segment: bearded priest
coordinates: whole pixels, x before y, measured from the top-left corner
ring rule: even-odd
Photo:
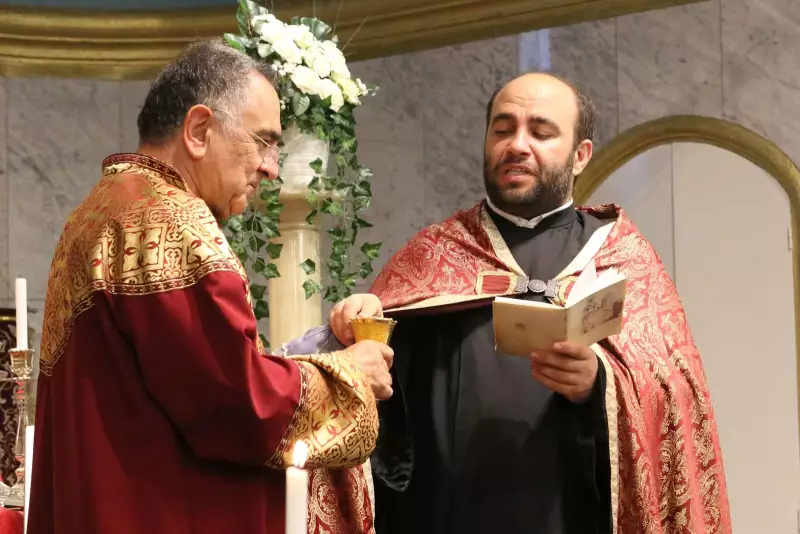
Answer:
[[[376,486],[378,532],[382,534],[468,532],[472,534],[581,534],[598,533],[659,534],[730,533],[730,515],[718,434],[704,370],[674,286],[654,250],[618,206],[574,207],[572,200],[573,182],[591,159],[595,114],[591,101],[572,85],[547,74],[531,73],[515,79],[495,93],[488,104],[484,177],[487,199],[419,232],[380,272],[369,295],[355,295],[331,310],[331,329],[344,344],[353,342],[348,320],[355,315],[387,314],[398,321],[394,336],[394,396],[380,405],[381,431],[373,463]],[[612,267],[628,278],[622,332],[589,347],[564,341],[523,358],[496,353],[491,302],[498,295],[564,304],[579,275],[591,264],[600,273]]]
[[[374,448],[378,429],[376,394],[384,399],[390,390],[388,364],[393,352],[385,345],[364,342],[334,353],[280,357],[264,355],[251,305],[247,277],[217,222],[242,212],[263,178],[274,179],[278,175],[277,145],[281,132],[279,100],[268,68],[217,40],[194,44],[155,78],[138,119],[140,147],[137,153],[109,156],[103,163],[100,182],[67,221],[52,262],[44,313],[29,534],[284,533],[286,467],[291,464],[294,445],[302,440],[307,447],[310,473],[309,532],[373,533],[371,483],[366,462]]]

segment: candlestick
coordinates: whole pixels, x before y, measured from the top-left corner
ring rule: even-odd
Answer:
[[[28,349],[27,292],[26,279],[19,277],[16,279],[15,290],[16,318],[16,334],[17,348],[23,350]]]
[[[309,476],[308,471],[303,468],[307,459],[308,452],[306,442],[300,441],[295,444],[293,451],[293,467],[289,467],[286,472],[286,516],[285,521],[286,525],[285,534],[307,534],[308,494],[308,482]]]

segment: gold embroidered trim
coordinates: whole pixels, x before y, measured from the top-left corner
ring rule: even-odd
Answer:
[[[276,450],[266,465],[274,467],[284,467],[283,462],[285,451],[289,450],[293,450],[294,442],[292,442],[293,432],[302,409],[307,403],[309,383],[309,376],[312,372],[305,364],[293,360],[293,363],[298,367],[300,374],[300,392],[298,402],[292,417]],[[289,458],[289,462],[286,466],[292,465],[292,458]]]
[[[483,294],[479,295],[441,295],[427,299],[405,306],[384,310],[384,314],[389,313],[431,308],[457,304],[483,300],[493,299],[498,296],[503,296],[503,294],[494,294],[490,295]]]
[[[339,351],[331,353],[288,356],[307,372],[306,391],[301,393],[301,400],[279,448],[267,464],[271,467],[281,468],[291,465],[294,443],[303,439],[308,446],[309,455],[306,464],[309,468],[338,468],[357,467],[367,460],[375,448],[378,434],[378,421],[377,402],[364,374],[347,351]]]
[[[481,224],[491,243],[495,253],[500,260],[517,274],[524,277],[527,276],[521,267],[517,263],[506,243],[488,212],[484,203],[481,207]]]
[[[616,392],[616,379],[606,353],[597,343],[591,347],[604,366],[606,378],[605,397],[605,409],[606,413],[610,468],[610,487],[612,522],[612,534],[616,534],[618,530],[618,513],[620,488],[619,473],[618,415],[618,406]]]

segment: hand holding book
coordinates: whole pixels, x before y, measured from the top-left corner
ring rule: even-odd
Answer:
[[[531,362],[532,376],[552,391],[559,393],[574,403],[579,403],[585,400],[590,394],[597,376],[598,368],[598,361],[594,352],[586,346],[577,343],[562,342],[554,344],[551,351],[535,351],[530,354]]]

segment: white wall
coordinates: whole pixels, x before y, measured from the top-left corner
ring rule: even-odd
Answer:
[[[635,158],[612,175],[591,198],[591,203],[613,200],[622,205],[646,237],[650,239],[666,264],[670,266],[703,358],[718,421],[730,499],[734,530],[737,534],[798,533],[798,507],[800,503],[800,435],[798,427],[792,260],[787,240],[790,217],[788,198],[777,182],[759,168],[735,154],[705,144],[679,143],[651,150]]]

